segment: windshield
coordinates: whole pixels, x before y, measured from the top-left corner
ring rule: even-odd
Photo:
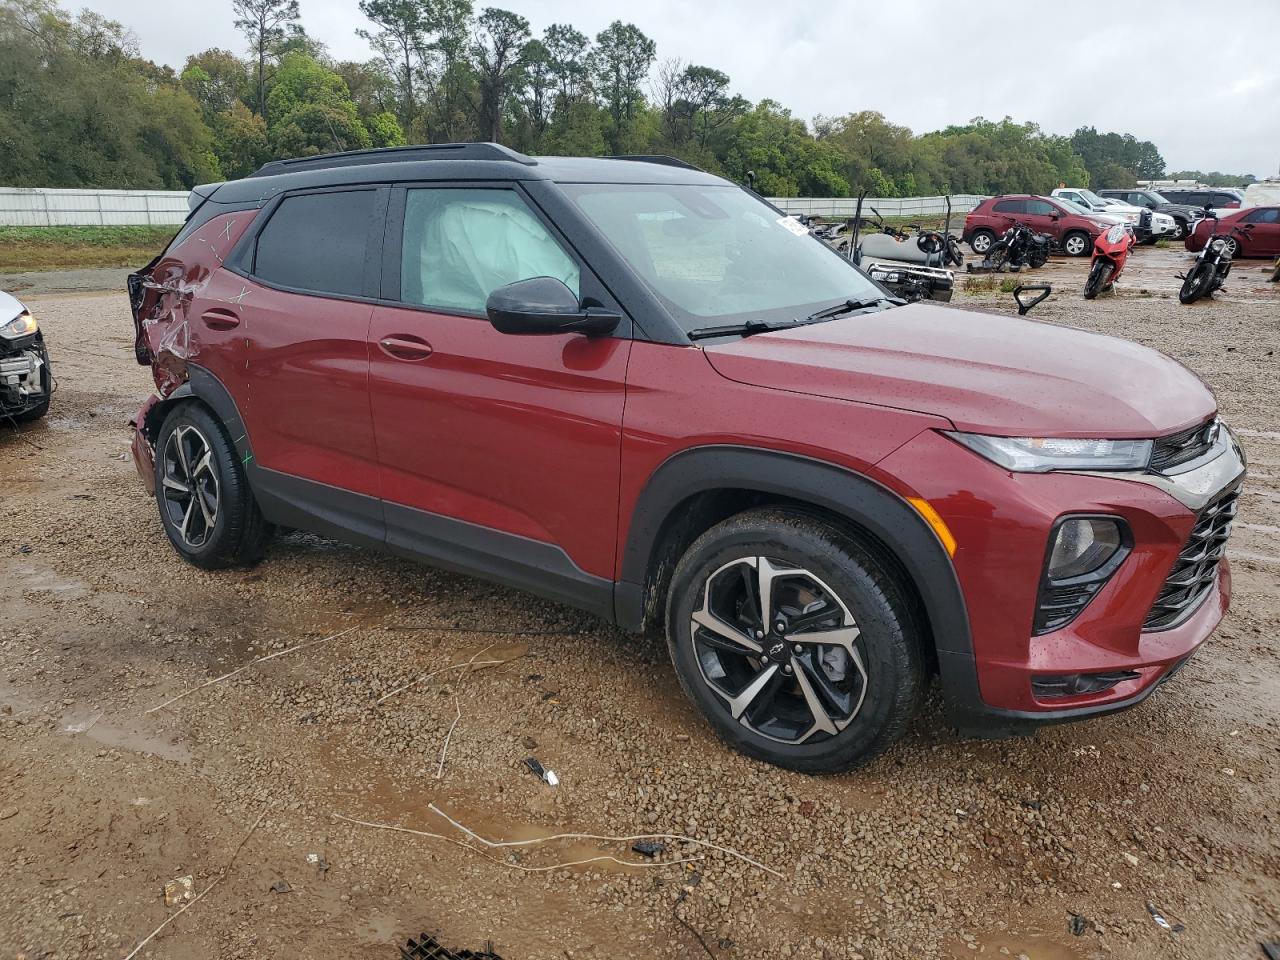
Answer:
[[[1101,197],[1089,190],[1082,189],[1078,191],[1081,196],[1091,204],[1097,207],[1105,207],[1112,204],[1117,204],[1121,202],[1114,199],[1108,200]]]
[[[1058,203],[1070,212],[1092,217],[1095,211],[1080,204],[1062,195],[1059,195],[1052,198]]]
[[[1162,194],[1152,191],[1146,194],[1148,198],[1159,204],[1170,203]]]
[[[838,301],[881,299],[885,294],[843,257],[809,234],[796,220],[784,216],[744,190],[730,185],[565,184],[561,187],[687,331],[705,326],[714,319],[779,321],[804,318],[816,310]]]

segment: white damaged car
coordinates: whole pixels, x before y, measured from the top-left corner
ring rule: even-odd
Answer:
[[[0,422],[20,423],[40,418],[48,411],[54,383],[43,335],[35,318],[23,303],[9,294],[0,290]]]

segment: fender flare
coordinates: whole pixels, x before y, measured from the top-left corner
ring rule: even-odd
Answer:
[[[170,408],[181,401],[191,399],[200,401],[210,409],[223,425],[232,441],[241,462],[248,464],[253,460],[246,427],[230,391],[208,370],[196,364],[187,363],[187,380],[166,397],[162,398],[153,409],[153,414],[147,417],[147,428],[153,443]]]
[[[964,596],[949,554],[929,524],[904,499],[881,484],[847,468],[805,456],[742,446],[716,445],[693,448],[673,455],[655,470],[637,500],[622,553],[620,576],[615,592],[615,620],[626,629],[644,628],[650,573],[666,522],[691,496],[720,489],[749,491],[801,501],[843,517],[868,534],[902,566],[920,596],[938,658],[945,692],[950,700],[958,685],[969,690],[976,686],[973,645]]]

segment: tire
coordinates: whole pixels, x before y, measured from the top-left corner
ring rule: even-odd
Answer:
[[[1068,256],[1078,257],[1088,254],[1091,248],[1091,244],[1088,234],[1083,231],[1072,231],[1064,236],[1062,242],[1063,252]]]
[[[1175,225],[1173,230],[1170,234],[1170,239],[1177,241],[1184,240],[1188,232],[1187,221],[1175,218]]]
[[[965,257],[958,241],[953,236],[948,236],[946,246],[946,253],[945,260],[957,267],[963,266],[965,261]]]
[[[868,762],[903,734],[918,707],[925,683],[921,630],[899,584],[874,557],[838,526],[801,510],[764,508],[741,513],[708,530],[689,547],[674,571],[666,609],[668,648],[681,686],[723,741],[747,755],[788,769],[813,773],[838,772]],[[767,592],[772,623],[761,629],[759,595]],[[812,639],[820,634],[831,639],[828,644]]]
[[[1213,278],[1214,268],[1207,261],[1199,261],[1192,270],[1185,278],[1179,292],[1179,301],[1184,304],[1191,304],[1210,291]]]
[[[180,404],[171,409],[161,426],[155,448],[155,484],[157,504],[164,529],[173,547],[187,562],[205,569],[219,569],[237,565],[249,565],[260,559],[272,532],[254,500],[245,471],[223,427],[202,405],[193,402]]]
[[[996,241],[995,235],[992,231],[984,229],[979,229],[972,234],[969,240],[969,244],[974,253],[981,256],[987,253]]]
[[[1091,300],[1108,287],[1115,265],[1107,259],[1099,258],[1093,263],[1084,288],[1084,296],[1086,300]]]
[[[1005,240],[1000,240],[990,246],[984,258],[984,264],[994,271],[1001,271],[1005,269],[1010,257],[1010,246]]]
[[[1028,266],[1033,269],[1038,269],[1042,267],[1047,263],[1048,257],[1048,251],[1046,247],[1037,245],[1032,247],[1031,251],[1028,256]]]

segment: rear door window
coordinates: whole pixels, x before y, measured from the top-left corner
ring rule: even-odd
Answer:
[[[997,201],[993,207],[993,212],[1015,214],[1024,213],[1026,208],[1024,200],[1018,199],[1010,199]]]
[[[401,261],[401,302],[456,312],[484,315],[487,297],[494,289],[521,280],[544,276],[562,280],[574,294],[580,296],[580,271],[576,262],[538,218],[520,195],[509,189],[419,188],[406,190]]]
[[[258,236],[253,272],[255,277],[271,285],[301,291],[342,296],[360,296],[365,294],[365,264],[376,193],[373,189],[287,196]]]

